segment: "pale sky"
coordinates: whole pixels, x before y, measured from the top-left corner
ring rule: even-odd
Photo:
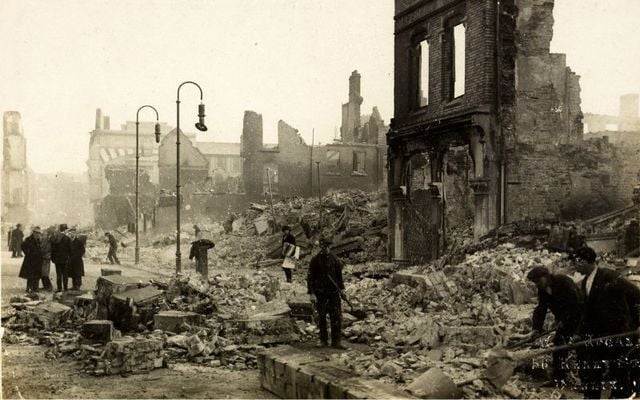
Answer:
[[[264,115],[265,142],[275,142],[277,121],[281,119],[298,129],[308,143],[315,127],[316,141],[330,142],[341,123],[341,104],[347,101],[349,74],[356,69],[362,74],[363,115],[376,104],[387,124],[393,113],[393,0],[0,0],[0,111],[20,111],[28,144],[28,164],[37,172],[83,172],[87,167],[89,131],[93,130],[96,107],[111,117],[111,127],[116,129],[127,120],[134,120],[138,106],[149,103],[159,108],[160,120],[176,126],[176,88],[183,80],[193,80],[203,86],[209,132],[199,135],[200,140],[239,142],[244,110],[253,110]],[[640,15],[640,0],[556,0],[554,51],[567,53],[572,69],[582,76],[583,111],[617,114],[620,94],[640,91],[640,50],[634,18]],[[185,86],[181,92],[181,127],[193,130],[199,96],[196,87]],[[153,120],[152,110],[143,110],[141,120]]]

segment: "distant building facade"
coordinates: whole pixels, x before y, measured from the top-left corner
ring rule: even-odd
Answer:
[[[26,158],[26,139],[24,136],[20,113],[16,111],[9,111],[4,113],[3,118],[3,155],[2,178],[2,220],[7,222],[27,224],[30,220],[29,204],[30,190],[30,173],[28,169]]]

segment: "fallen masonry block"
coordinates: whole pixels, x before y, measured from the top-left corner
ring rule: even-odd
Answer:
[[[96,284],[96,293],[95,297],[97,304],[97,315],[98,319],[108,319],[110,306],[111,296],[114,294],[137,288],[143,286],[142,282],[135,278],[118,275],[100,276]]]
[[[444,344],[455,343],[460,343],[472,345],[479,345],[491,347],[499,343],[500,343],[500,337],[495,332],[493,326],[461,326],[443,326],[441,331]]]
[[[68,291],[56,293],[54,296],[55,300],[70,307],[75,305],[76,298],[87,294],[87,291],[73,290],[68,290]]]
[[[82,325],[82,336],[86,339],[97,342],[108,342],[112,340],[114,335],[113,326],[113,322],[109,320],[93,320],[87,322]]]
[[[109,308],[108,319],[112,320],[118,329],[128,330],[137,328],[139,324],[146,325],[152,321],[157,310],[155,307],[161,298],[164,292],[152,286],[147,286],[141,288],[129,290],[112,295]]]
[[[429,370],[414,380],[407,388],[410,392],[420,398],[427,399],[454,399],[462,397],[458,388],[452,380],[439,369],[434,367],[429,369]]]
[[[154,316],[154,328],[165,331],[177,333],[177,328],[184,323],[191,325],[196,325],[202,322],[203,316],[199,314],[191,312],[184,312],[173,310],[166,311],[161,311]]]
[[[69,318],[72,309],[66,305],[51,301],[40,304],[34,307],[34,313],[38,321],[47,329],[53,328],[58,326],[64,322]]]
[[[325,361],[326,355],[320,350],[301,351],[291,346],[279,346],[265,350],[258,355],[258,364],[260,371],[260,381],[263,388],[281,398],[315,398],[319,399],[336,398],[362,399],[367,398],[413,398],[410,394],[392,386],[373,380],[364,378],[345,368],[336,365],[329,361]]]
[[[299,340],[298,330],[293,320],[287,316],[279,315],[272,315],[256,318],[241,320],[230,320],[224,321],[225,331],[228,335],[235,336],[236,343],[257,344],[264,344],[287,343]]]
[[[101,276],[120,275],[122,275],[122,271],[118,269],[110,268],[101,268]]]
[[[74,304],[75,306],[84,307],[91,306],[95,304],[95,298],[93,294],[94,293],[85,293],[84,295],[78,296],[74,298]]]
[[[88,361],[88,365],[90,372],[99,375],[108,375],[126,373],[144,372],[164,367],[164,359],[163,342],[161,338],[147,337],[142,337],[134,338],[126,336],[107,343],[102,357],[91,357]]]

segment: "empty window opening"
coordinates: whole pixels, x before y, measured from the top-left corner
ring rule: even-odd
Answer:
[[[419,70],[418,83],[419,87],[418,94],[418,103],[420,107],[428,105],[429,101],[429,45],[426,39],[420,42],[418,47],[419,61]]]
[[[365,152],[358,151],[354,151],[353,158],[353,173],[362,175],[366,174],[365,163]]]
[[[465,93],[465,78],[466,70],[465,59],[466,37],[466,31],[463,24],[458,24],[453,27],[452,42],[452,50],[451,52],[453,59],[452,65],[454,69],[453,75],[453,98],[461,96]]]

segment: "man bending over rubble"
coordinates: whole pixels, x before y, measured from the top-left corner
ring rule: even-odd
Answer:
[[[554,315],[556,323],[556,331],[553,341],[554,347],[568,343],[577,331],[582,317],[582,303],[579,288],[569,276],[552,274],[547,268],[538,265],[528,273],[527,279],[533,282],[538,287],[538,298],[539,302],[533,313],[532,324],[533,332],[531,337],[538,336],[542,331],[545,318],[548,310]],[[563,386],[567,373],[566,361],[568,357],[568,350],[553,352],[552,371],[553,383],[558,386]]]
[[[341,349],[346,349],[341,343],[341,298],[344,294],[344,287],[342,273],[343,264],[329,249],[331,242],[330,238],[322,237],[319,242],[321,249],[319,253],[311,259],[308,275],[308,292],[310,295],[310,301],[315,304],[319,316],[318,326],[320,333],[321,346],[328,347],[328,342],[327,323],[326,318],[328,313],[330,318],[331,326],[331,347]]]

